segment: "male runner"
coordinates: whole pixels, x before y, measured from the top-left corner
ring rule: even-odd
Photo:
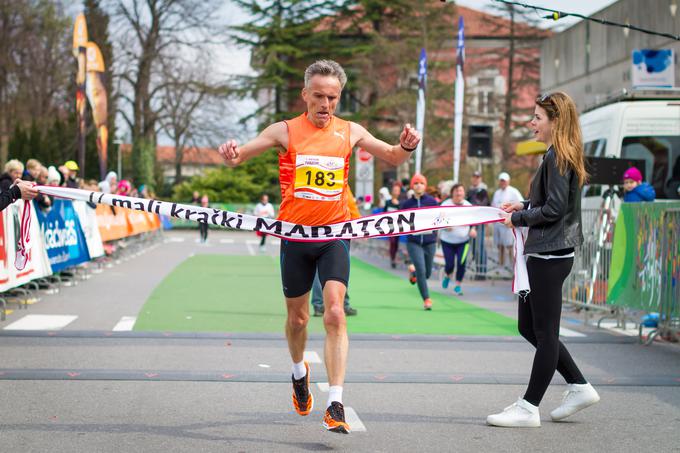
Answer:
[[[396,166],[408,159],[420,140],[418,132],[408,124],[403,128],[398,145],[390,145],[374,137],[361,125],[338,118],[334,114],[347,79],[343,67],[331,60],[318,60],[305,70],[302,95],[307,111],[294,119],[275,123],[264,129],[256,138],[241,146],[231,139],[218,148],[227,166],[235,166],[272,148],[278,148],[282,199],[278,219],[311,226],[329,224],[349,220],[348,195],[349,163],[352,149],[357,146]],[[350,426],[345,422],[342,394],[348,351],[348,341],[343,303],[349,276],[349,240],[332,240],[325,242],[296,242],[282,239],[280,253],[282,281],[287,310],[286,335],[293,364],[293,403],[298,415],[309,415],[313,406],[313,397],[309,390],[310,376],[309,364],[303,361],[309,316],[309,294],[317,268],[323,289],[324,309],[324,324],[326,335],[324,357],[330,388],[323,426],[329,431],[347,434]]]

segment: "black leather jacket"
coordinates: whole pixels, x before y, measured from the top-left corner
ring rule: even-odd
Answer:
[[[524,253],[539,253],[556,251],[579,246],[583,243],[583,238],[581,222],[581,198],[577,175],[572,170],[568,170],[564,175],[560,174],[557,164],[555,150],[551,147],[547,152],[531,184],[529,200],[524,202],[524,210],[513,212],[511,219],[514,226],[528,226],[529,230],[524,249]]]

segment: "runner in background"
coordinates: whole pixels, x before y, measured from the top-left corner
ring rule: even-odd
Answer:
[[[469,239],[473,239],[477,237],[476,228],[472,228],[468,226],[461,226],[459,227],[453,227],[440,230],[439,236],[445,260],[445,275],[442,281],[442,288],[447,289],[454,270],[456,270],[454,292],[459,296],[463,294],[461,286],[465,271],[469,248]],[[451,188],[450,197],[442,202],[440,206],[472,206],[465,198],[465,187],[461,184],[456,184]]]
[[[400,198],[402,191],[402,187],[400,182],[394,182],[391,188],[390,198],[386,199],[385,203],[384,212],[393,212],[399,210],[400,202],[399,196]],[[389,248],[390,264],[392,269],[396,269],[396,260],[400,236],[392,236],[388,238],[389,244]]]
[[[199,231],[200,235],[200,243],[207,243],[208,231],[209,227],[208,223],[198,222]],[[200,203],[201,207],[208,208],[209,206],[209,198],[206,193],[200,198]]]
[[[260,201],[258,202],[253,211],[254,215],[259,217],[274,218],[276,214],[273,205],[269,202],[269,198],[267,194],[262,194]],[[256,235],[261,238],[259,249],[262,253],[266,252],[266,244],[265,244],[267,235],[263,232],[257,231]]]

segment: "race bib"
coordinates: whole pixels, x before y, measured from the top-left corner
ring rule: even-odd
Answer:
[[[344,183],[344,174],[345,162],[343,158],[339,157],[334,157],[310,155],[302,155],[298,154],[296,157],[296,166],[294,190],[294,197],[299,198],[321,201],[336,201],[341,199]]]

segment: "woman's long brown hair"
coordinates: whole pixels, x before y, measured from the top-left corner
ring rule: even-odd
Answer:
[[[536,104],[545,110],[552,125],[551,136],[556,155],[558,168],[563,176],[569,168],[578,176],[579,186],[583,186],[589,177],[585,167],[584,153],[581,129],[579,124],[577,110],[574,102],[565,92],[556,92],[541,96],[536,100]]]

